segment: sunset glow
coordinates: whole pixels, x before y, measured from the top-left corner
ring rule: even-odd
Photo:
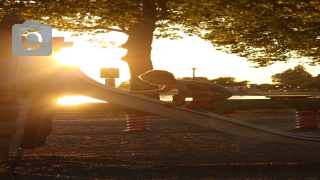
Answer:
[[[212,79],[225,76],[234,77],[239,81],[247,80],[251,83],[263,84],[264,83],[272,83],[271,76],[286,70],[289,68],[293,68],[298,64],[300,60],[294,59],[289,63],[278,62],[268,67],[258,68],[250,68],[255,65],[249,62],[244,59],[233,54],[227,54],[215,50],[211,43],[196,37],[185,37],[184,39],[178,40],[161,39],[153,41],[152,48],[151,59],[153,63],[153,68],[170,71],[174,74],[176,78],[187,77],[192,77],[192,68],[196,68],[195,75],[199,77],[206,77]],[[107,41],[120,41],[117,46],[102,48],[93,47],[94,44],[90,43],[81,37],[71,38],[65,40],[66,42],[70,41],[74,42],[72,47],[64,48],[58,56],[57,54],[57,60],[64,64],[69,64],[76,65],[91,78],[103,84],[105,79],[100,78],[100,68],[119,68],[120,77],[115,80],[117,86],[121,83],[130,79],[130,73],[127,63],[120,59],[127,53],[126,49],[120,48],[121,43],[124,43],[127,37],[120,33],[109,33],[107,34],[101,34],[99,38],[103,38]],[[60,100],[59,103],[69,104],[77,102],[78,103],[88,102],[87,99],[76,96],[77,97]],[[319,67],[304,65],[311,74],[315,76],[319,73],[318,68]],[[96,38],[94,37],[86,37],[89,38]],[[67,35],[62,35],[66,37]],[[77,98],[80,100],[75,100]]]
[[[121,48],[101,48],[93,47],[94,44],[89,43],[85,41],[78,43],[74,42],[73,47],[63,48],[61,52],[57,53],[55,56],[56,60],[60,63],[64,65],[73,65],[77,66],[85,73],[91,78],[103,84],[105,80],[102,78],[100,78],[100,68],[119,68],[120,72],[120,78],[115,79],[117,85],[124,81],[128,81],[130,77],[129,72],[129,68],[125,62],[121,61],[121,57],[126,54],[126,50]],[[83,103],[90,102],[105,102],[99,100],[84,96],[78,95],[66,95],[59,98],[58,103],[61,104],[70,105]]]
[[[84,103],[89,102],[105,102],[103,101],[92,98],[84,96],[78,95],[66,95],[61,97],[60,97],[57,102],[57,103],[67,105],[72,105]]]

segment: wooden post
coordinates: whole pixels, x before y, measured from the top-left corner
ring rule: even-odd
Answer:
[[[16,148],[20,143],[14,140],[20,135],[17,128],[19,125],[23,124],[25,118],[23,110],[27,109],[24,105],[20,106],[18,103],[18,98],[20,94],[16,89],[16,81],[17,73],[19,65],[19,57],[12,55],[12,26],[15,24],[22,24],[24,21],[18,16],[9,15],[11,16],[4,16],[0,24],[0,37],[1,41],[0,46],[0,160],[6,159],[8,151]]]
[[[35,149],[36,147],[43,146],[47,137],[51,133],[52,129],[52,119],[55,113],[56,104],[58,98],[60,94],[59,92],[40,92],[38,96],[35,98],[33,100],[28,119],[26,126],[26,128],[21,145],[22,150],[23,149]]]
[[[18,156],[22,156],[23,149],[32,149],[43,145],[47,137],[51,132],[52,126],[52,118],[55,112],[56,101],[59,96],[60,92],[38,92],[35,87],[35,91],[18,89],[22,82],[23,83],[29,84],[33,81],[35,86],[39,86],[39,82],[31,78],[30,81],[24,82],[20,78],[20,77],[30,73],[35,74],[35,78],[45,79],[47,81],[46,85],[50,85],[53,77],[46,77],[41,74],[42,69],[38,67],[49,67],[53,63],[49,61],[37,61],[36,57],[27,57],[34,61],[26,65],[20,66],[20,57],[12,55],[12,26],[15,24],[21,24],[25,22],[19,18],[21,16],[14,15],[5,16],[0,23],[0,37],[1,41],[0,46],[0,160],[6,159],[8,152],[18,150]],[[62,47],[68,47],[72,46],[72,42],[66,43],[63,37],[60,37],[52,39],[53,51],[60,51]],[[28,68],[28,66],[33,68]]]
[[[100,68],[100,78],[105,78],[105,85],[112,87],[115,87],[115,78],[119,78],[119,69],[117,68]]]

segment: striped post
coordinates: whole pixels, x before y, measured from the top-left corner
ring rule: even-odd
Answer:
[[[126,121],[127,129],[125,130],[126,132],[139,131],[149,131],[149,125],[148,118],[148,114],[142,113],[126,113]]]
[[[297,124],[297,128],[316,128],[320,127],[320,115],[318,111],[318,109],[310,110],[306,110],[296,109]]]

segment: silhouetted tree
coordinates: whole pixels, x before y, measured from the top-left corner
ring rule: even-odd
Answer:
[[[293,86],[299,86],[302,88],[304,88],[310,81],[312,77],[312,75],[308,72],[306,71],[305,67],[301,65],[297,65],[294,69],[286,69],[288,70],[281,72],[283,73],[278,73],[272,76],[272,82],[274,82],[286,84]]]
[[[319,64],[320,46],[319,36],[320,32],[319,14],[319,4],[317,0],[306,0],[302,1],[292,0],[288,1],[272,0],[243,0],[239,1],[233,0],[148,0],[54,0],[14,1],[0,0],[0,18],[5,14],[21,14],[23,18],[29,20],[36,19],[50,25],[59,30],[70,31],[81,31],[77,28],[85,29],[90,33],[94,34],[115,31],[126,34],[128,38],[126,43],[122,47],[128,50],[122,60],[128,63],[130,69],[132,90],[139,90],[155,88],[137,78],[137,75],[154,68],[150,57],[153,38],[169,38],[174,39],[181,38],[181,33],[197,36],[210,41],[221,50],[230,53],[235,53],[261,66],[266,66],[278,61],[287,61],[294,56],[301,56],[310,57],[313,64]],[[84,32],[79,32],[80,36]]]
[[[306,88],[311,89],[315,89],[320,90],[320,74],[316,77],[311,78],[311,79],[307,85],[306,84]]]
[[[235,82],[236,82],[236,78],[235,77],[231,77],[225,76],[226,77],[221,77],[214,79],[210,80],[210,82],[222,85],[223,86],[234,86]]]
[[[267,66],[278,61],[286,62],[293,58],[307,57],[310,58],[310,64],[315,65],[320,65],[320,24],[319,1],[315,0],[248,0],[235,1],[233,0],[225,0],[223,1],[213,1],[216,3],[211,3],[211,9],[207,8],[206,24],[207,31],[204,35],[206,39],[210,39],[213,45],[228,53],[235,53],[244,58],[252,62],[257,63],[257,66]],[[220,9],[214,8],[212,6],[219,6]],[[201,12],[196,14],[202,14]]]

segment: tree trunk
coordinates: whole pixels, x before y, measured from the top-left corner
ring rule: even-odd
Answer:
[[[153,38],[153,33],[155,29],[156,15],[155,2],[151,0],[143,0],[143,17],[142,21],[135,25],[129,27],[128,34],[128,39],[126,43],[122,47],[127,49],[127,54],[121,59],[126,62],[127,62],[130,70],[131,79],[130,81],[131,87],[131,91],[145,90],[154,89],[158,86],[152,86],[148,83],[144,82],[138,78],[139,75],[149,70],[153,69],[151,58],[151,49]]]
[[[153,35],[153,31],[149,30],[147,30],[142,26],[144,25],[139,25],[131,28],[127,42],[122,46],[127,49],[127,54],[123,57],[122,58],[123,61],[127,62],[130,70],[131,80],[130,79],[131,86],[131,90],[143,90],[151,88],[149,87],[151,86],[147,83],[142,81],[137,76],[149,70],[153,70],[153,67],[151,59],[151,47]]]

